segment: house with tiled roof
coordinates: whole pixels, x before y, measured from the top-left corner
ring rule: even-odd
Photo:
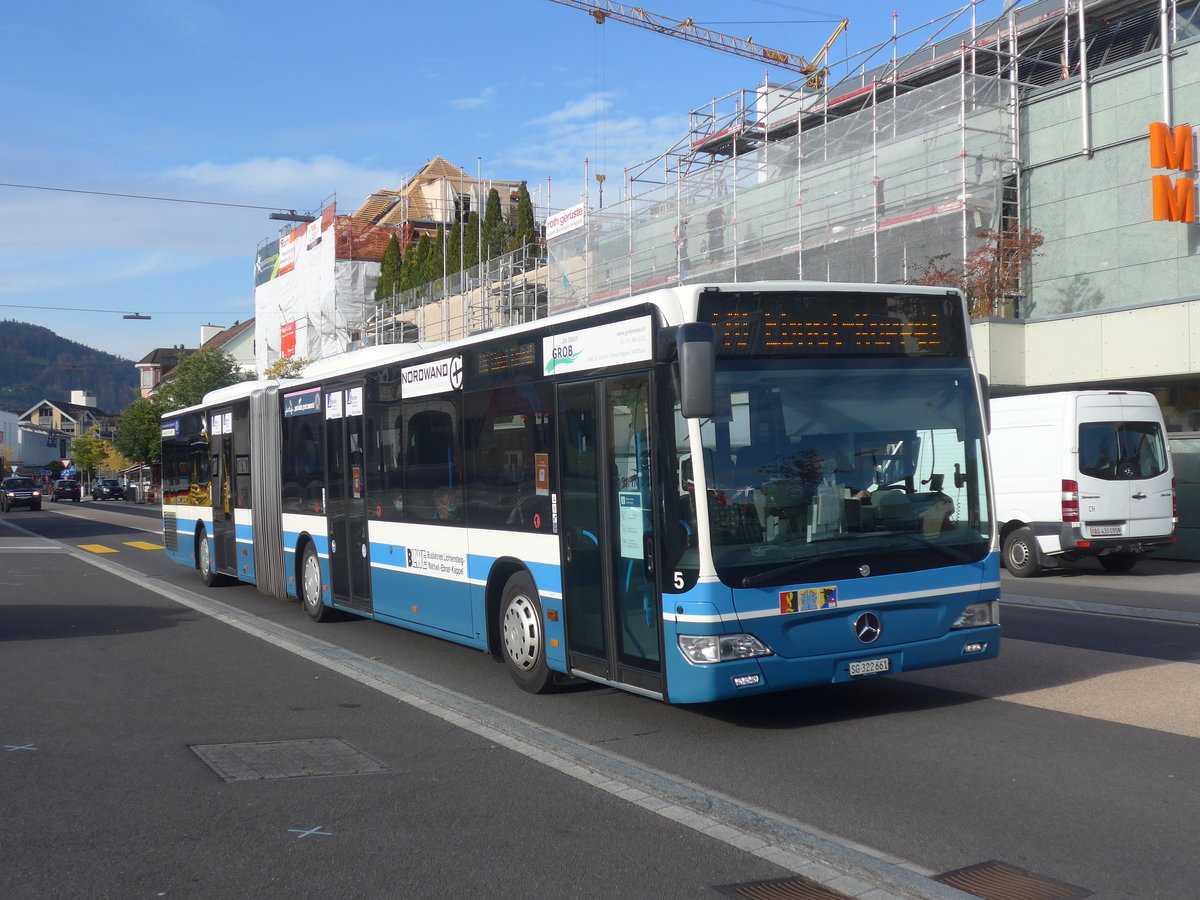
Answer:
[[[472,210],[483,215],[489,191],[497,190],[501,204],[501,213],[507,221],[514,216],[521,182],[478,179],[438,156],[431,160],[397,190],[386,189],[374,192],[351,215],[352,219],[378,225],[394,227],[411,226],[417,239],[423,231],[435,236],[437,227],[465,221]]]
[[[224,351],[232,357],[237,367],[237,371],[246,375],[252,375],[256,372],[255,357],[255,318],[251,317],[243,322],[235,321],[233,325],[227,328],[215,325],[205,325],[201,327],[201,350],[215,348]]]
[[[139,389],[141,397],[147,398],[153,395],[166,374],[175,368],[181,360],[195,351],[179,345],[178,347],[164,348],[157,348],[149,353],[135,364],[139,374]]]

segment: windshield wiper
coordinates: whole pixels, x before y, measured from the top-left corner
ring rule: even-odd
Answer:
[[[742,580],[742,588],[750,588],[761,586],[801,571],[814,563],[837,556],[847,555],[844,551],[839,553],[826,552],[804,560],[797,561],[746,576]],[[915,536],[899,532],[892,532],[888,537],[899,537],[924,549],[930,549],[956,562],[969,563],[973,561],[972,557],[958,549],[925,541]]]
[[[742,580],[742,587],[750,588],[761,586],[776,579],[802,570],[814,563],[843,554],[826,552],[805,560],[797,561],[746,576]]]

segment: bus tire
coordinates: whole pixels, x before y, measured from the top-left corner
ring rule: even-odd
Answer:
[[[312,543],[307,543],[302,554],[299,583],[299,595],[301,604],[307,614],[316,622],[320,623],[334,620],[337,616],[336,611],[324,603],[319,556]]]
[[[223,579],[214,569],[212,557],[206,532],[202,526],[197,533],[196,553],[197,569],[202,583],[207,587],[213,587],[222,583]]]
[[[1117,573],[1128,572],[1134,567],[1140,558],[1140,554],[1133,552],[1122,552],[1103,555],[1099,557],[1100,565],[1108,572]]]
[[[503,657],[513,679],[523,690],[534,694],[546,692],[553,683],[553,674],[546,664],[544,619],[539,597],[531,578],[524,572],[517,572],[506,581],[502,596],[497,623]]]
[[[1027,527],[1022,527],[1015,530],[1005,539],[1003,549],[1003,561],[1005,567],[1012,576],[1020,578],[1034,577],[1040,574],[1043,568],[1040,549],[1033,532]]]

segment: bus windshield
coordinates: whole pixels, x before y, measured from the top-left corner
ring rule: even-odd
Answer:
[[[724,358],[717,363],[717,414],[701,425],[712,555],[722,581],[732,586],[749,587],[809,582],[852,570],[880,574],[980,561],[988,551],[991,529],[975,381],[965,360],[905,359],[795,359],[767,362]]]

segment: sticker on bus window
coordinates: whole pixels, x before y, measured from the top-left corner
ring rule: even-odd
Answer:
[[[535,485],[535,492],[537,496],[549,496],[549,453],[534,453]]]
[[[825,586],[817,588],[786,591],[779,592],[780,614],[786,614],[813,611],[837,607],[837,586]]]

